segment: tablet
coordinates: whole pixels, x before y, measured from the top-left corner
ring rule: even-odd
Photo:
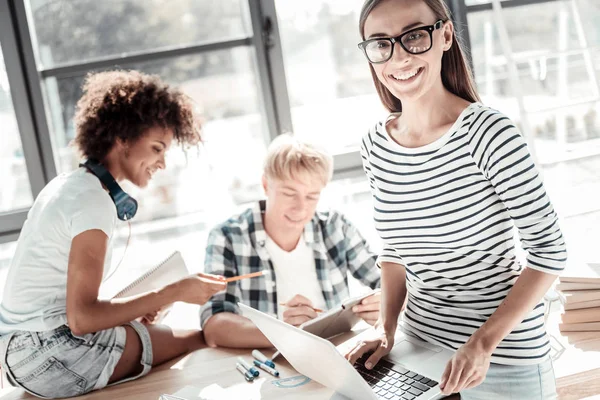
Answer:
[[[365,294],[344,300],[342,304],[328,311],[323,313],[316,318],[306,322],[298,327],[299,328],[318,336],[326,339],[351,330],[361,319],[352,311],[352,307],[360,303],[363,299],[377,292],[371,291]]]

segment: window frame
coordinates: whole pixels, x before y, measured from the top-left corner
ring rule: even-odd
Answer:
[[[46,175],[47,171],[43,163],[40,151],[40,142],[37,134],[38,128],[35,122],[32,101],[24,72],[22,54],[13,17],[14,13],[9,0],[0,0],[0,38],[6,71],[10,86],[10,93],[21,141],[33,200],[46,184],[48,180]],[[15,240],[18,235],[27,215],[28,209],[16,209],[0,213],[0,243],[11,241]]]

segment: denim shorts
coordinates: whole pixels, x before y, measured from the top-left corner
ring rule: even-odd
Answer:
[[[9,382],[40,398],[60,398],[78,396],[107,386],[110,378],[124,350],[126,341],[126,329],[122,326],[76,337],[67,326],[63,325],[53,330],[42,332],[17,331],[0,337],[0,362]],[[138,333],[143,347],[141,362],[143,370],[139,375],[126,378],[111,385],[139,378],[150,371],[153,357],[150,336],[145,326],[135,321],[128,324]]]
[[[552,361],[549,357],[539,364],[518,366],[510,365],[491,364],[485,379],[481,385],[468,390],[464,390],[460,392],[462,400],[553,400],[557,399],[556,383],[553,368]]]

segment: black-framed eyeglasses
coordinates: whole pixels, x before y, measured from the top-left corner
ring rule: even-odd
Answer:
[[[358,44],[359,49],[361,49],[370,63],[378,64],[386,62],[392,57],[395,43],[399,43],[404,50],[411,54],[421,54],[430,50],[433,42],[432,35],[435,30],[440,29],[443,25],[443,20],[438,20],[432,25],[418,27],[405,32],[398,36],[388,38],[384,37],[369,39]]]

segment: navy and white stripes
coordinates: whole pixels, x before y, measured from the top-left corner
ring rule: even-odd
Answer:
[[[364,166],[373,193],[375,225],[384,243],[384,249],[378,260],[406,265],[409,300],[404,317],[405,324],[417,335],[431,342],[455,349],[461,346],[486,320],[502,302],[518,277],[522,268],[515,257],[514,226],[518,229],[523,249],[527,252],[527,267],[556,275],[565,267],[566,249],[555,213],[521,135],[506,116],[479,103],[474,103],[466,108],[450,130],[435,142],[419,148],[404,148],[390,138],[383,123],[377,124],[363,139],[361,152]],[[541,303],[498,345],[491,362],[506,364],[537,364],[550,350],[543,322],[543,307]]]

